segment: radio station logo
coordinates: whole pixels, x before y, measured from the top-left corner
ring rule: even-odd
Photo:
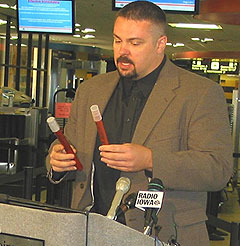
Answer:
[[[160,191],[139,191],[137,197],[136,201],[135,206],[136,207],[142,210],[145,210],[145,208],[156,208],[160,209],[162,207],[162,203],[164,194],[164,192]]]

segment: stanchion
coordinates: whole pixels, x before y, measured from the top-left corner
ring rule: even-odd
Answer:
[[[24,180],[23,193],[23,197],[26,199],[30,199],[31,201],[32,197],[32,193],[33,177],[33,167],[31,166],[25,166],[24,169]]]

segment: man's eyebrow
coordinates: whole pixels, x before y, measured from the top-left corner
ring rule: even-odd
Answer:
[[[133,40],[143,41],[143,39],[138,37],[131,37],[133,38],[129,38],[128,41],[135,41]]]
[[[131,41],[135,41],[133,40],[143,41],[143,39],[138,37],[133,37],[126,40]],[[116,38],[121,39],[118,35],[114,34],[113,33],[113,37]]]
[[[119,36],[113,33],[113,37],[121,39]]]

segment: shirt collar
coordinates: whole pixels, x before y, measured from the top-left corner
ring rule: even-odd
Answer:
[[[166,56],[164,56],[164,58],[160,65],[154,70],[150,73],[144,77],[138,80],[134,80],[126,78],[123,78],[124,83],[127,91],[130,90],[131,87],[137,86],[144,96],[147,97],[151,91],[166,61]]]

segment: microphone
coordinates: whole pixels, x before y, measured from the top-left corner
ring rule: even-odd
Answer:
[[[118,207],[116,214],[116,218],[123,213],[124,213],[130,209],[135,208],[135,204],[137,197],[137,193],[130,193],[132,194],[128,195],[124,201],[124,203]]]
[[[155,178],[151,180],[151,181],[148,185],[148,191],[152,193],[153,194],[152,197],[156,197],[156,193],[161,193],[162,196],[159,198],[161,199],[158,207],[153,208],[153,207],[146,208],[145,213],[144,230],[144,234],[147,235],[151,235],[153,225],[157,223],[157,216],[161,209],[163,198],[164,192],[163,194],[164,188],[163,184],[161,180],[157,178]],[[155,192],[155,196],[154,194]]]
[[[116,192],[114,197],[110,208],[107,214],[107,218],[115,220],[116,214],[117,209],[119,206],[124,195],[125,194],[129,191],[130,187],[130,179],[126,177],[120,177],[116,183]]]
[[[74,154],[74,159],[76,163],[75,167],[76,166],[78,170],[82,170],[83,168],[82,164],[81,163],[74,152],[70,145],[66,139],[64,135],[60,129],[60,128],[55,118],[53,117],[49,117],[47,120],[48,125],[51,130],[56,136],[62,145],[63,145],[66,152],[66,153],[70,154]]]
[[[97,129],[100,139],[102,143],[102,144],[106,145],[110,144],[109,143],[105,130],[103,123],[102,118],[98,105],[92,105],[90,108],[94,122],[96,123]]]

